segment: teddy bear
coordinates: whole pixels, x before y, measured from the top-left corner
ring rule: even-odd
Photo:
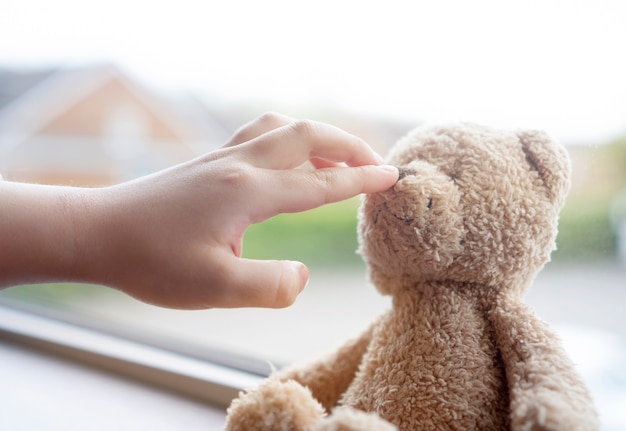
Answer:
[[[369,279],[379,292],[392,298],[390,309],[374,321],[362,334],[323,357],[276,372],[253,389],[241,393],[227,410],[227,431],[248,430],[484,430],[598,430],[598,418],[589,392],[564,350],[556,333],[523,302],[523,294],[554,251],[558,217],[569,189],[570,163],[566,150],[545,132],[500,130],[472,123],[420,126],[393,145],[387,160],[400,171],[398,182],[388,191],[364,196],[359,212],[359,251],[367,266]]]

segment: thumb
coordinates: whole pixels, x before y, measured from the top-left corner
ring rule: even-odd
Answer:
[[[265,260],[256,260],[240,258],[234,258],[231,262],[231,270],[226,270],[224,274],[229,274],[228,280],[223,284],[224,289],[220,298],[214,306],[225,308],[246,307],[283,308],[292,305],[300,292],[304,289],[309,279],[309,269],[302,263],[293,261]]]

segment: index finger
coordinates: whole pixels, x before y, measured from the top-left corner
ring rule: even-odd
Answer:
[[[292,169],[312,158],[317,158],[336,163],[344,163],[349,166],[378,165],[383,164],[383,159],[363,140],[337,127],[324,123],[307,120],[299,120],[288,125],[275,129],[256,138],[245,144],[245,149],[250,157],[255,160],[255,166],[262,168],[275,169]]]

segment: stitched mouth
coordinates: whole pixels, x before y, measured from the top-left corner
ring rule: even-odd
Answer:
[[[413,218],[407,218],[399,216],[394,213],[390,211],[391,215],[398,220],[408,224],[412,223],[415,219]]]
[[[402,216],[395,213],[394,211],[390,210],[386,202],[384,202],[377,212],[375,216],[374,217],[373,223],[376,224],[381,213],[385,212],[389,214],[394,218],[404,223],[408,224],[412,223],[415,219],[416,218]]]

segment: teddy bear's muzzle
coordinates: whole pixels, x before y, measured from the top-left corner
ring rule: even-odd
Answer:
[[[382,192],[372,204],[373,210],[373,223],[377,224],[380,217],[386,218],[388,223],[394,224],[400,222],[403,224],[412,224],[416,218],[420,217],[424,210],[429,210],[432,204],[432,199],[422,196],[416,196],[405,191],[400,191],[392,189]],[[417,201],[425,200],[425,207],[420,211],[418,208],[419,205]]]

